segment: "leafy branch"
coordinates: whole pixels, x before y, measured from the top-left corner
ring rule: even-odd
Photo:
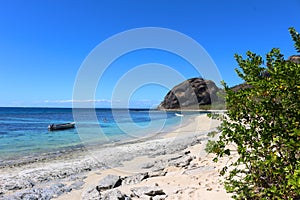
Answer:
[[[279,49],[273,48],[266,56],[265,60],[260,56],[248,51],[245,58],[239,55],[235,55],[235,59],[239,65],[239,69],[235,69],[237,73],[250,87],[234,91],[223,82],[223,86],[226,93],[225,97],[226,101],[227,111],[225,115],[211,115],[210,117],[220,119],[222,122],[219,128],[221,132],[218,139],[207,143],[206,151],[215,153],[214,161],[218,161],[222,157],[231,155],[232,151],[228,146],[234,144],[239,157],[229,166],[225,166],[220,174],[226,176],[225,184],[225,188],[228,192],[233,193],[233,198],[238,199],[300,199],[300,193],[300,112],[300,63],[285,60]],[[293,28],[288,29],[294,42],[295,49],[300,53],[300,34]],[[211,133],[210,136],[214,137],[217,133]]]

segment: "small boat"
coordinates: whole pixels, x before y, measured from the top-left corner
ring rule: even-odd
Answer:
[[[70,129],[75,127],[75,122],[70,122],[72,123],[57,124],[52,124],[48,126],[48,130],[51,131],[59,130]]]
[[[180,117],[185,116],[183,114],[175,113],[176,116]]]

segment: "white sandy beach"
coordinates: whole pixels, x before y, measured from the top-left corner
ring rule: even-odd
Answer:
[[[226,160],[222,160],[217,163],[212,162],[213,155],[207,154],[204,150],[207,139],[207,132],[214,130],[219,125],[219,121],[210,119],[205,115],[201,115],[191,119],[189,123],[165,135],[147,140],[147,139],[136,142],[131,142],[119,145],[113,145],[91,151],[81,152],[58,159],[42,161],[22,166],[1,169],[0,184],[0,193],[4,199],[23,197],[54,198],[59,200],[80,199],[100,199],[109,196],[114,200],[116,192],[132,199],[226,199],[230,199],[230,195],[226,193],[220,181],[219,172],[225,164],[228,164]],[[114,189],[101,190],[99,184],[108,175],[119,176],[123,183]],[[155,188],[161,193],[153,196],[148,196],[144,194],[139,195],[133,191],[145,188],[146,186]]]

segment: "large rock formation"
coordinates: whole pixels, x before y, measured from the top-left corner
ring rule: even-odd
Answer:
[[[199,109],[199,105],[209,105],[213,102],[217,102],[218,100],[217,92],[220,90],[213,81],[209,80],[205,80],[202,78],[191,78],[177,85],[169,91],[163,100],[158,107],[158,109],[186,109]]]

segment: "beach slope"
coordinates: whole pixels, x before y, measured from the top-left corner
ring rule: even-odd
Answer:
[[[161,134],[151,138],[146,138],[119,144],[113,144],[85,151],[83,150],[54,159],[44,160],[28,164],[1,169],[0,182],[0,197],[4,199],[28,199],[32,198],[57,199],[115,199],[119,198],[128,199],[221,199],[230,199],[230,195],[226,194],[220,181],[219,170],[228,162],[224,160],[217,163],[212,162],[213,155],[207,154],[204,150],[207,140],[207,132],[214,130],[221,122],[209,119],[206,115],[200,115],[195,117],[190,118],[186,124],[166,134]]]

